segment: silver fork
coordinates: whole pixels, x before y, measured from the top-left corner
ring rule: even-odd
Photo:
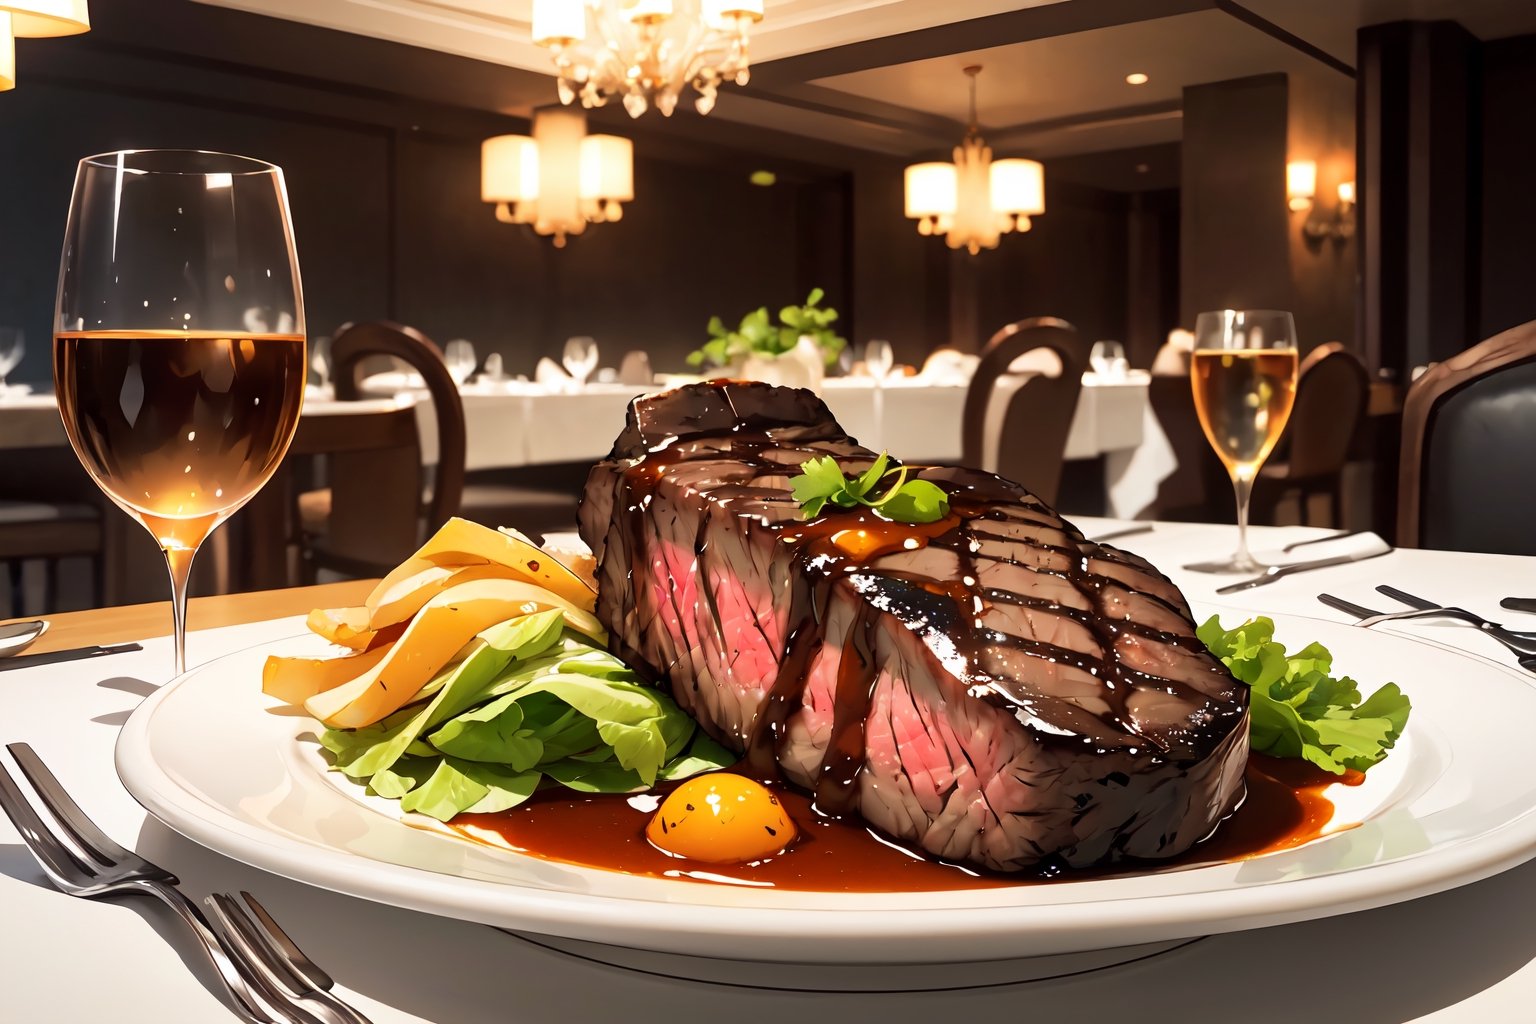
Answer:
[[[215,923],[223,933],[262,973],[264,983],[273,986],[311,1010],[328,1024],[371,1024],[367,1017],[329,991],[334,985],[333,979],[303,953],[254,896],[242,890],[245,908],[229,894],[215,893],[205,898]]]
[[[254,996],[241,970],[226,952],[195,905],[174,887],[177,877],[128,851],[106,836],[78,807],[27,743],[14,743],[7,747],[50,815],[64,832],[63,837],[52,830],[27,800],[8,771],[0,764],[0,807],[11,820],[42,869],[57,888],[70,895],[90,899],[120,894],[150,895],[162,901],[191,931],[223,986],[232,1009],[249,1024],[301,1024],[295,1017],[274,1018]]]
[[[1470,623],[1512,647],[1522,649],[1527,653],[1536,654],[1536,633],[1513,630],[1464,608],[1455,606],[1445,606],[1413,595],[1389,585],[1380,585],[1375,588],[1380,593],[1415,609],[1436,613]]]
[[[1328,606],[1353,616],[1358,620],[1353,625],[1365,628],[1386,622],[1445,615],[1447,609],[1438,608],[1420,609],[1391,613],[1382,613],[1370,608],[1327,594],[1318,594],[1318,600]],[[1515,645],[1490,632],[1490,636],[1516,655],[1520,667],[1536,674],[1536,655]]]

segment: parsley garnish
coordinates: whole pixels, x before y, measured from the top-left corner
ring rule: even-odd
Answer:
[[[1331,652],[1316,642],[1291,655],[1273,637],[1274,621],[1260,616],[1227,630],[1214,615],[1196,630],[1199,638],[1236,678],[1250,686],[1251,750],[1281,758],[1300,758],[1337,775],[1349,768],[1363,772],[1384,758],[1402,734],[1411,710],[1409,699],[1392,682],[1384,685],[1363,701],[1357,682],[1346,676],[1333,677]]]
[[[861,506],[870,508],[885,519],[913,524],[936,522],[949,513],[948,496],[940,487],[926,480],[907,480],[908,468],[903,466],[888,470],[889,456],[883,451],[868,469],[856,477],[846,477],[837,461],[829,455],[801,463],[801,474],[791,478],[794,499],[801,504],[806,519],[812,519],[821,514],[828,503],[845,510]],[[895,476],[895,481],[881,491],[880,486],[890,476]]]

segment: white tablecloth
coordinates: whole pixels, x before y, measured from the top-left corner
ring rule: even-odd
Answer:
[[[492,929],[342,897],[263,873],[202,849],[146,817],[121,788],[111,765],[116,729],[171,662],[167,642],[156,639],[141,654],[0,673],[0,739],[31,741],[82,805],[109,833],[179,874],[189,895],[245,888],[258,894],[309,953],[338,979],[339,991],[380,1024],[583,1024],[587,1022],[768,1024],[867,1021],[895,1024],[998,1020],[1291,1023],[1316,1017],[1340,1021],[1493,1024],[1531,1020],[1536,997],[1536,924],[1530,911],[1536,864],[1531,863],[1479,883],[1397,906],[1330,919],[1214,937],[1141,962],[1044,982],[977,990],[889,995],[840,995],[795,989],[793,971],[783,972],[783,991],[730,988],[627,972],[544,950]],[[91,904],[48,888],[8,821],[0,821],[0,1020],[39,1023],[101,1021],[129,1024],[235,1020],[183,961],[192,955],[166,917],[140,900]],[[1370,561],[1293,577],[1219,603],[1343,620],[1314,600],[1320,589],[1368,602],[1373,584],[1385,581],[1490,612],[1501,595],[1536,592],[1536,559],[1404,551]],[[1180,572],[1179,564],[1228,549],[1235,528],[1174,524],[1120,542],[1154,560],[1197,600],[1210,602],[1217,579]],[[189,655],[194,663],[297,630],[297,619],[192,634]],[[1415,623],[1401,629],[1501,659],[1503,651],[1464,626]],[[1272,547],[1319,533],[1298,528],[1255,531],[1256,548]],[[1090,535],[1118,524],[1082,520]]]

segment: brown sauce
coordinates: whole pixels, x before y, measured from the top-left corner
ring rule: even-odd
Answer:
[[[1180,856],[1166,860],[1129,862],[1089,871],[1062,870],[1020,875],[988,872],[926,858],[879,836],[855,821],[817,814],[811,797],[783,786],[776,793],[801,831],[801,840],[782,855],[757,863],[719,865],[680,859],[661,852],[645,840],[644,829],[652,814],[631,805],[635,798],[621,795],[578,795],[560,789],[542,792],[524,806],[501,814],[459,815],[450,826],[473,839],[490,832],[515,849],[542,858],[635,875],[797,890],[848,892],[903,892],[993,888],[1036,882],[1141,873],[1242,860],[1299,846],[1321,836],[1332,818],[1333,806],[1323,792],[1331,784],[1357,785],[1364,777],[1355,772],[1340,779],[1303,762],[1251,755],[1246,772],[1247,797],[1213,836]]]

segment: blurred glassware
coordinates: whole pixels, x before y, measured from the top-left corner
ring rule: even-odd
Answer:
[[[502,354],[498,352],[493,352],[486,357],[484,366],[480,376],[481,380],[492,382],[500,382],[506,379]]]
[[[447,343],[445,350],[445,361],[450,375],[456,383],[461,386],[473,375],[477,365],[477,360],[474,348],[470,341],[463,339],[456,339]]]
[[[1122,344],[1113,340],[1102,340],[1094,343],[1091,349],[1089,361],[1094,372],[1099,375],[1108,379],[1124,379],[1129,369]]]
[[[871,340],[865,346],[863,360],[867,372],[878,384],[886,380],[890,373],[894,359],[893,349],[889,342],[884,340]]]
[[[61,258],[54,330],[53,366],[59,409],[71,446],[96,484],[149,531],[163,552],[170,575],[176,672],[185,672],[186,588],[194,557],[205,538],[265,485],[285,455],[299,421],[308,367],[301,283],[282,170],[267,162],[225,154],[185,151],[125,151],[84,158],[78,165]]]
[[[309,367],[315,378],[316,385],[323,390],[329,388],[332,369],[331,348],[331,340],[329,336],[321,336],[314,339],[310,344]]]
[[[4,395],[11,386],[7,384],[7,376],[20,362],[25,351],[23,331],[19,328],[8,327],[0,327],[0,395]]]
[[[584,385],[598,364],[598,349],[594,339],[588,336],[573,336],[566,341],[562,355],[562,364],[578,387]]]

